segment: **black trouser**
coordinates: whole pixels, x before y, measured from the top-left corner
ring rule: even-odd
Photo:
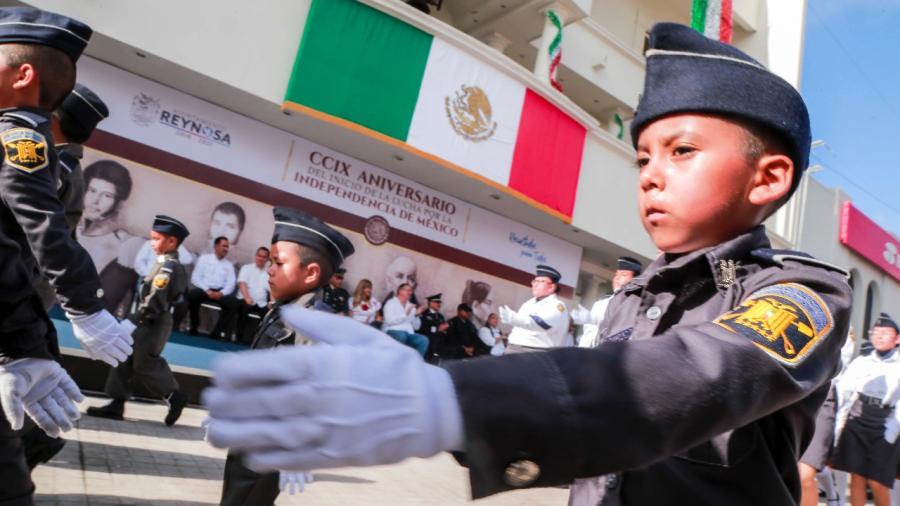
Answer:
[[[220,506],[240,506],[249,505],[260,506],[273,505],[280,492],[279,487],[279,475],[278,471],[262,474],[252,471],[243,465],[240,454],[229,451],[226,460],[223,483],[223,489]]]
[[[26,451],[22,440],[16,432],[12,430],[5,416],[0,415],[0,506],[33,506],[33,495],[35,487],[30,477],[30,471],[26,461]]]
[[[249,313],[253,313],[261,317],[265,315],[268,310],[268,307],[260,307],[255,304],[248,304],[245,300],[232,297],[223,297],[219,302],[222,310],[220,317],[213,335],[216,336],[223,331],[226,338],[236,333],[240,339],[243,336]],[[253,334],[251,331],[249,334],[251,338]]]
[[[216,305],[224,309],[228,297],[224,296],[218,300],[211,299],[205,290],[197,287],[192,287],[188,292],[187,296],[191,321],[190,326],[192,331],[196,331],[199,324],[199,309],[201,304],[208,302]],[[220,323],[224,315],[220,315]],[[219,330],[219,324],[217,324],[216,330]],[[213,335],[217,334],[214,331]]]
[[[134,383],[139,383],[143,385],[160,398],[165,398],[179,388],[178,384],[167,362],[161,355],[170,335],[172,327],[172,316],[168,313],[163,313],[158,320],[138,327],[133,334],[134,341],[133,352],[125,361],[119,363],[116,368],[111,368],[106,381],[105,391],[111,398],[122,401],[127,401],[131,396]]]

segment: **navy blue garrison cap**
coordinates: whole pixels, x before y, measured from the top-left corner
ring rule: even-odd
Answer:
[[[425,298],[430,302],[442,302],[442,293],[438,293],[427,297]]]
[[[635,273],[635,275],[640,274],[642,267],[641,263],[635,259],[627,256],[622,256],[617,259],[617,270],[626,270]]]
[[[86,137],[90,136],[98,123],[109,116],[109,110],[103,101],[90,89],[83,85],[76,83],[73,90],[64,100],[58,109],[64,113],[61,118],[66,124],[67,129],[73,130]]]
[[[331,258],[333,268],[337,269],[345,259],[354,253],[354,248],[351,242],[344,236],[317,218],[301,211],[285,207],[274,207],[273,212],[275,226],[271,242],[285,241],[294,242],[317,250]]]
[[[173,236],[177,238],[180,243],[190,234],[187,228],[183,223],[176,219],[165,215],[156,215],[151,229],[156,232]]]
[[[885,327],[894,328],[895,332],[899,332],[897,323],[891,318],[891,316],[884,312],[882,312],[872,326],[875,327]]]
[[[92,34],[92,29],[84,23],[61,15],[28,7],[5,7],[0,9],[0,44],[8,44],[13,43],[46,45],[61,50],[69,56],[73,62],[77,61],[86,46]]]
[[[662,117],[678,113],[703,113],[745,120],[767,128],[784,141],[795,166],[792,191],[796,188],[803,171],[807,169],[811,139],[810,122],[806,105],[797,90],[787,82],[744,53],[730,45],[710,39],[686,26],[674,23],[658,23],[651,28],[646,56],[646,73],[644,90],[631,126],[632,140],[636,148],[640,133],[647,125]]]
[[[551,279],[554,283],[558,283],[561,278],[561,274],[554,268],[547,265],[538,265],[536,268],[536,277],[547,277]]]

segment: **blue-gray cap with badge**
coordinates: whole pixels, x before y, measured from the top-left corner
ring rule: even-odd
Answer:
[[[152,226],[151,230],[160,233],[176,237],[180,244],[189,234],[188,228],[180,221],[172,217],[164,215],[156,215]]]
[[[811,142],[810,120],[807,108],[798,91],[786,81],[746,54],[732,46],[709,38],[686,26],[674,23],[658,23],[650,29],[646,58],[646,72],[644,90],[631,126],[632,142],[636,148],[640,132],[655,120],[678,113],[699,113],[729,117],[759,125],[777,135],[786,145],[794,165],[793,193],[799,183],[800,177],[807,167]]]
[[[894,321],[890,315],[882,311],[879,316],[872,325],[872,327],[884,327],[893,328],[895,332],[899,332],[897,323]]]
[[[87,138],[92,134],[98,123],[109,116],[109,110],[105,103],[91,90],[80,83],[76,83],[72,91],[57,109],[64,132],[73,134],[79,138]]]
[[[2,7],[0,11],[0,44],[10,44],[14,43],[43,45],[55,48],[67,54],[73,62],[77,61],[87,45],[92,33],[92,29],[84,23],[62,15],[29,7]]]
[[[354,248],[351,242],[344,236],[317,218],[297,209],[285,207],[274,207],[273,214],[275,225],[272,238],[272,243],[283,241],[293,242],[316,250],[326,255],[332,261],[332,268],[338,269],[345,259],[354,253]]]
[[[626,256],[622,256],[617,259],[617,270],[624,270],[633,272],[636,275],[640,274],[642,269],[642,264],[637,260],[631,257]]]
[[[536,277],[546,277],[551,279],[553,283],[558,284],[561,278],[559,271],[552,267],[547,265],[538,265],[536,268]]]

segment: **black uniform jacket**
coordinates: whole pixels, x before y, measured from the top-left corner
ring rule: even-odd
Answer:
[[[662,255],[612,299],[601,333],[606,342],[593,349],[568,348],[448,364],[462,410],[472,492],[475,498],[519,487],[562,485],[581,478],[625,471],[615,492],[623,504],[791,504],[800,496],[796,461],[813,434],[815,415],[839,366],[839,351],[847,333],[851,296],[845,273],[794,253],[773,251],[761,226],[717,246],[678,256]]]
[[[188,283],[188,278],[185,268],[179,261],[177,252],[170,252],[165,255],[163,260],[157,262],[142,281],[140,287],[139,301],[132,319],[137,326],[150,325],[162,317],[170,314],[170,306],[181,299]]]
[[[51,358],[58,356],[55,332],[33,288],[33,283],[40,274],[46,277],[54,288],[62,307],[70,314],[91,314],[106,306],[96,270],[88,253],[75,242],[65,218],[65,210],[58,197],[59,167],[49,128],[50,122],[46,113],[36,109],[5,109],[0,112],[0,144],[3,150],[3,160],[0,166],[0,363],[26,357]]]

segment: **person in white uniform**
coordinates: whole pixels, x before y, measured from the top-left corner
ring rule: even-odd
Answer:
[[[558,297],[560,273],[552,267],[545,265],[537,265],[535,277],[531,283],[533,297],[527,301],[516,312],[505,305],[499,308],[501,322],[513,326],[508,342],[506,353],[517,353],[542,350],[550,348],[563,346],[569,327],[569,314],[563,301]]]
[[[600,326],[605,317],[608,304],[614,295],[634,278],[641,273],[642,267],[641,263],[634,258],[624,256],[617,258],[617,269],[614,274],[612,281],[613,292],[594,303],[590,311],[580,305],[570,313],[575,324],[584,326],[582,335],[578,342],[578,347],[589,348],[596,347],[599,343],[598,339]]]

